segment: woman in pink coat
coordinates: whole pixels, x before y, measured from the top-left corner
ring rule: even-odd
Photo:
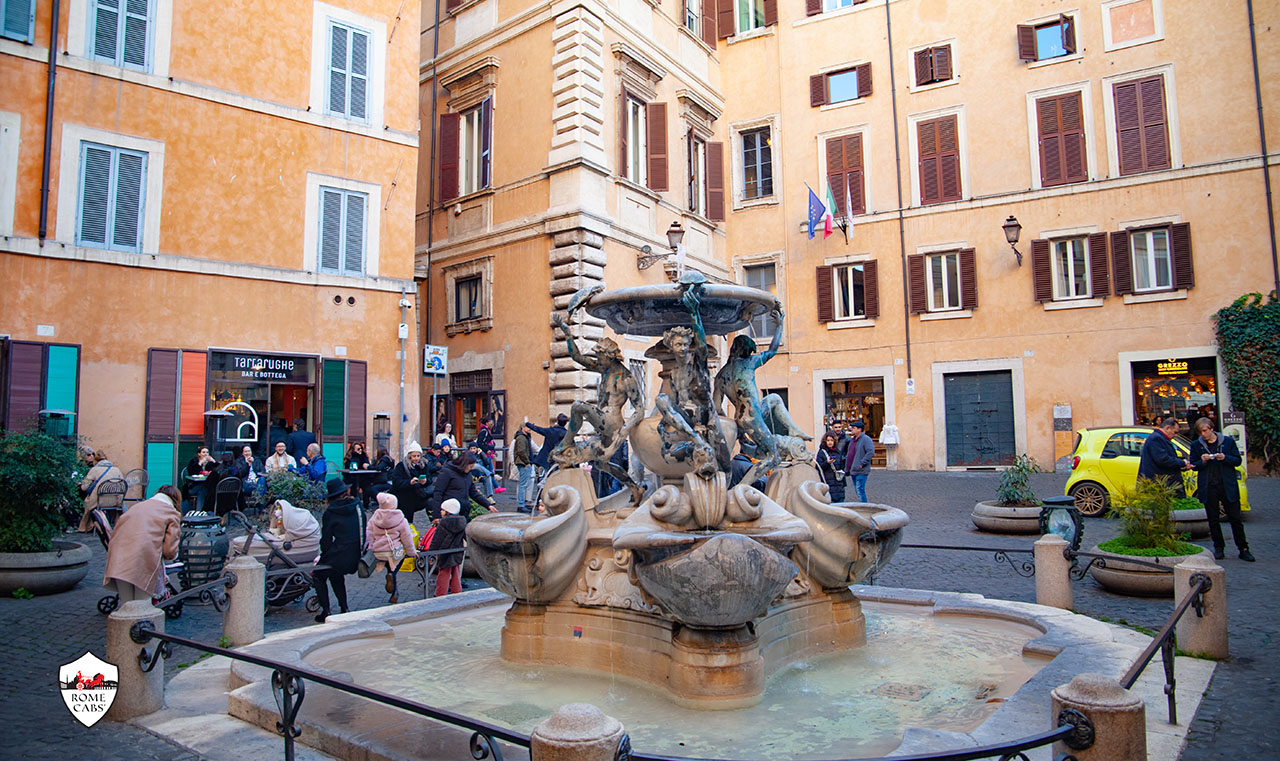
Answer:
[[[396,557],[402,560],[404,556],[414,554],[413,540],[408,521],[399,509],[396,496],[388,492],[377,494],[377,508],[369,519],[366,526],[366,541],[379,563],[386,565],[387,573],[385,587],[390,596],[389,602],[393,604],[398,601],[396,575],[400,564]]]
[[[104,580],[104,586],[114,586],[121,604],[134,600],[151,601],[153,595],[162,590],[164,560],[175,558],[178,553],[181,534],[181,516],[177,508],[182,502],[181,495],[175,487],[166,484],[150,499],[136,503],[121,515],[117,521],[109,543]]]

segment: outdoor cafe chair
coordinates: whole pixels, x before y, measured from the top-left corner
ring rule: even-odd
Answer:
[[[128,486],[123,501],[127,505],[146,499],[146,489],[149,483],[149,475],[145,470],[139,468],[128,471],[123,478]]]
[[[115,518],[126,509],[124,499],[128,489],[128,484],[124,479],[118,478],[104,480],[98,485],[95,492],[97,500],[97,507],[109,516]]]

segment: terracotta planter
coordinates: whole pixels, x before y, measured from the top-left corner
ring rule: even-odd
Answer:
[[[1178,563],[1196,555],[1209,555],[1205,550],[1187,555],[1158,557],[1142,557],[1106,552],[1096,546],[1090,551],[1104,556],[1106,567],[1094,563],[1089,570],[1090,575],[1107,590],[1121,594],[1152,597],[1174,597],[1174,575],[1171,571]],[[1168,568],[1171,572],[1164,572],[1145,566],[1125,562],[1126,559],[1155,563]]]
[[[66,591],[76,586],[87,574],[92,553],[86,546],[72,541],[54,540],[55,550],[47,552],[15,553],[0,553],[0,594],[9,595],[20,587],[35,595],[53,594]]]
[[[1018,534],[1039,534],[1039,518],[1042,506],[1019,506],[1009,507],[1001,506],[992,501],[984,501],[976,504],[970,517],[979,530],[997,533]]]

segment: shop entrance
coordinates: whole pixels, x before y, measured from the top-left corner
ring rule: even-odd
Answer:
[[[248,443],[259,458],[268,456],[275,440],[283,440],[295,419],[302,418],[310,431],[316,431],[315,392],[315,358],[280,355],[266,355],[211,351],[209,363],[209,408],[229,411],[232,416],[223,420],[223,431],[232,452]]]
[[[864,432],[876,443],[872,466],[883,467],[886,463],[886,451],[879,441],[885,421],[884,381],[882,377],[825,381],[825,411],[824,418],[828,423],[839,421],[847,425],[861,419],[866,427]],[[824,431],[814,431],[815,438],[820,438]]]
[[[1215,357],[1197,357],[1131,362],[1134,394],[1134,423],[1140,425],[1154,425],[1156,418],[1172,415],[1178,420],[1182,433],[1188,434],[1196,419],[1207,416],[1218,426],[1217,364]]]

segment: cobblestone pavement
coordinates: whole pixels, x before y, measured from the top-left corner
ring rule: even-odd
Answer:
[[[103,721],[90,729],[82,728],[66,711],[56,687],[56,668],[90,650],[104,657],[105,619],[96,612],[105,553],[90,535],[80,535],[95,551],[89,574],[77,588],[64,594],[27,600],[0,598],[0,714],[9,719],[0,757],[32,759],[81,756],[99,759],[194,760],[200,757],[135,728]],[[1185,761],[1280,757],[1280,727],[1261,717],[1274,716],[1280,707],[1280,665],[1275,651],[1280,612],[1271,602],[1280,564],[1280,479],[1250,479],[1250,497],[1254,509],[1246,526],[1258,563],[1242,563],[1231,551],[1222,563],[1227,570],[1232,659],[1222,664],[1190,730]],[[999,474],[874,471],[868,485],[870,499],[904,508],[911,517],[906,543],[1029,549],[1035,537],[984,534],[975,530],[968,516],[975,501],[992,498]],[[1034,601],[1034,579],[1022,578],[988,552],[966,552],[903,548],[874,583],[887,586],[970,592],[1013,600]],[[1076,609],[1083,614],[1157,630],[1172,609],[1171,601],[1128,598],[1103,592],[1090,578],[1076,584]],[[211,608],[187,605],[181,618],[165,622],[168,632],[212,643],[220,637],[221,616]],[[381,573],[366,580],[347,577],[351,610],[373,608],[388,602]],[[266,631],[270,632],[315,624],[300,602],[268,613]],[[1114,536],[1117,528],[1112,520],[1088,519],[1085,531],[1086,547]],[[1061,493],[1065,475],[1033,475],[1033,487],[1043,496]],[[179,647],[165,665],[169,676],[195,661],[199,653]],[[414,574],[401,583],[400,600],[420,599],[424,591]],[[514,508],[512,490],[498,498],[507,510]],[[464,587],[473,588],[483,583],[464,578]]]

